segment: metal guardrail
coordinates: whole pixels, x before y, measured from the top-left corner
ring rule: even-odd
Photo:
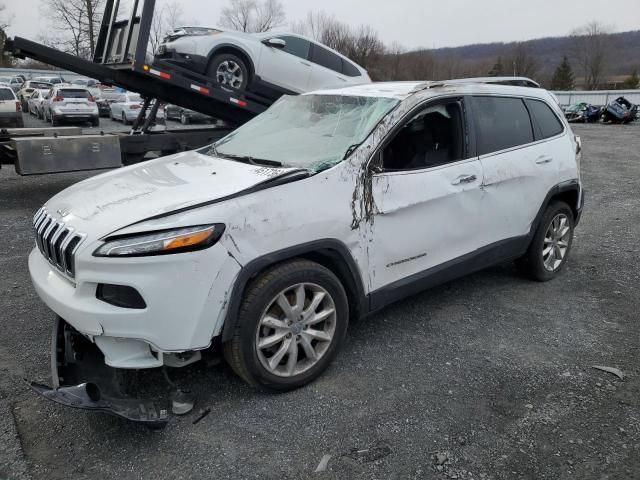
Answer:
[[[555,91],[553,92],[558,98],[561,105],[571,105],[583,102],[601,106],[606,105],[618,98],[622,96],[632,103],[636,104],[640,104],[640,89],[636,90],[613,90],[591,91]]]

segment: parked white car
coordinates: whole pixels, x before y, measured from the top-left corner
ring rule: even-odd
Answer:
[[[127,93],[117,94],[113,94],[110,105],[110,118],[113,120],[119,120],[123,122],[123,124],[127,125],[135,121],[138,116],[143,105],[143,100],[139,93],[128,92]],[[155,119],[164,119],[164,113],[163,109],[159,108]],[[147,113],[148,114],[151,108],[151,104],[147,112]]]
[[[375,84],[283,97],[268,110],[210,147],[161,158],[90,178],[54,196],[34,216],[37,246],[28,257],[31,277],[39,297],[63,320],[61,338],[78,338],[86,349],[98,347],[110,368],[137,369],[186,365],[199,359],[202,350],[220,344],[231,367],[248,383],[271,391],[287,391],[312,381],[324,371],[342,346],[350,319],[367,314],[424,289],[500,262],[515,260],[532,279],[545,282],[557,276],[566,264],[584,200],[580,176],[580,143],[549,93],[541,89],[451,81],[447,82]],[[84,395],[86,408],[95,408],[94,388]],[[46,394],[65,404],[60,390]],[[58,351],[74,346],[70,339]]]
[[[21,109],[21,105],[16,96],[12,88],[8,86],[4,86],[0,85],[0,127],[10,127],[19,128],[24,127]]]
[[[53,86],[52,84],[45,82],[40,82],[29,80],[23,84],[21,89],[17,93],[18,99],[21,103],[23,112],[29,112],[28,101],[32,94],[36,90],[41,90],[49,91]]]
[[[27,101],[27,107],[29,113],[34,115],[38,118],[43,118],[43,107],[44,103],[48,98],[50,90],[35,89],[31,94]]]
[[[57,126],[64,122],[89,122],[95,127],[99,126],[99,113],[95,99],[89,90],[81,87],[65,86],[54,86],[50,91],[47,98],[43,104],[43,116],[46,121],[50,121],[53,126]]]
[[[169,37],[170,41],[160,45],[158,58],[169,60],[187,68],[215,79],[220,86],[232,90],[248,90],[268,96],[279,96],[285,93],[300,93],[320,89],[362,84],[371,82],[366,70],[339,53],[308,38],[296,34],[271,32],[255,34],[199,28],[198,33],[185,32],[186,26],[177,30],[183,33]]]

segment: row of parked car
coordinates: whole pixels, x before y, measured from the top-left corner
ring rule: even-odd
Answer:
[[[605,123],[629,123],[636,120],[640,117],[640,112],[637,105],[633,104],[622,96],[605,106],[598,106],[583,102],[563,108],[565,116],[570,123],[593,123],[601,121]]]
[[[22,123],[21,111],[35,116],[49,122],[56,126],[64,122],[89,122],[94,126],[99,126],[100,117],[108,117],[113,120],[121,121],[125,125],[131,124],[137,117],[143,105],[143,100],[139,94],[110,88],[103,88],[93,79],[77,79],[70,83],[62,82],[50,83],[41,78],[25,81],[16,94],[6,82],[0,97],[11,103],[10,108],[12,116],[8,126],[21,127]],[[174,105],[164,105],[158,110],[156,118],[177,120],[184,124],[213,121],[211,117]]]

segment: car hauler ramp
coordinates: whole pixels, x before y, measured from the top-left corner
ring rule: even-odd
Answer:
[[[273,103],[272,99],[245,92],[228,91],[219,86],[214,79],[185,69],[166,61],[154,60],[148,46],[155,5],[155,0],[107,0],[93,61],[86,60],[21,37],[7,40],[5,48],[18,58],[30,58],[93,78],[107,85],[114,85],[139,93],[144,97],[156,99],[200,112],[236,125],[244,123],[265,110]]]

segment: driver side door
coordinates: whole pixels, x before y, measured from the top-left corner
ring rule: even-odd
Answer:
[[[475,251],[481,246],[476,233],[482,226],[481,208],[483,173],[482,166],[475,153],[474,142],[470,141],[470,129],[466,118],[463,98],[453,98],[427,104],[411,113],[379,151],[380,158],[373,160],[381,162],[372,177],[372,194],[377,212],[371,222],[369,245],[369,283],[373,308],[377,302],[385,303],[403,297],[413,287],[416,292],[428,287],[424,284],[435,278],[460,258]]]
[[[283,39],[287,43],[283,49],[267,45],[266,39],[261,49],[260,61],[258,72],[263,81],[294,93],[302,93],[308,91],[308,86],[312,70],[312,64],[308,59],[311,46],[310,42],[303,38],[287,35],[275,36],[271,38]]]

